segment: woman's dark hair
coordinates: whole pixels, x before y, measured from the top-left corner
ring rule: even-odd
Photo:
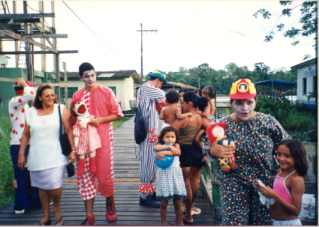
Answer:
[[[166,94],[166,102],[171,104],[176,103],[179,101],[179,95],[177,91],[173,89],[170,89]]]
[[[199,110],[203,112],[207,108],[208,104],[208,99],[204,97],[198,97],[197,99],[196,106]]]
[[[50,85],[46,84],[42,85],[40,85],[37,90],[33,105],[36,109],[41,109],[43,108],[42,101],[40,101],[40,96],[42,96],[42,95],[44,91],[44,90],[48,89],[52,89],[54,88]]]
[[[201,95],[202,95],[204,91],[205,91],[210,99],[212,99],[216,98],[216,91],[214,87],[212,86],[206,85],[208,86],[203,87],[201,90]]]
[[[164,137],[166,133],[170,132],[174,132],[176,136],[176,143],[178,143],[178,133],[176,129],[170,126],[163,128],[161,131],[158,139],[160,144],[164,144],[163,137]]]
[[[290,153],[294,160],[295,164],[295,168],[298,173],[302,176],[304,176],[307,174],[308,166],[306,155],[306,151],[304,146],[300,141],[292,139],[288,139],[280,142],[278,146],[283,145],[284,145],[289,149]]]

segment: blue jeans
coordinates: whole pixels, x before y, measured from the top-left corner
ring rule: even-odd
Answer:
[[[28,209],[34,208],[37,209],[41,207],[37,188],[31,187],[30,182],[30,176],[29,172],[26,168],[22,169],[18,168],[17,161],[18,161],[19,145],[10,145],[10,150],[13,167],[15,179],[17,184],[17,188],[15,190],[15,195],[14,208],[15,210]]]

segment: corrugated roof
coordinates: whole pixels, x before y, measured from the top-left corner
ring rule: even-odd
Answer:
[[[261,81],[255,82],[255,85],[258,86],[274,86],[274,88],[289,89],[296,87],[296,82],[292,81],[278,80],[265,80]]]
[[[120,70],[118,71],[96,71],[97,79],[100,80],[115,80],[122,79],[130,77],[137,77],[138,75],[136,71],[137,70]],[[78,72],[67,72],[68,80],[79,80],[79,76]]]
[[[182,82],[176,82],[171,81],[167,82],[167,83],[163,85],[163,89],[173,88],[177,88],[188,89],[196,90],[197,88],[188,84],[180,83]]]
[[[291,70],[296,70],[300,68],[304,68],[305,67],[313,64],[317,64],[317,58],[312,58],[314,59],[311,59],[307,61],[305,61],[301,63],[295,65],[291,67]]]

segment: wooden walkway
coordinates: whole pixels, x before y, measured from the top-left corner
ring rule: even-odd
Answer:
[[[139,181],[138,174],[138,165],[136,145],[133,140],[133,117],[126,122],[119,128],[114,131],[114,167],[116,183],[116,191],[115,196],[118,220],[115,224],[108,224],[104,217],[105,207],[105,201],[99,194],[96,198],[95,205],[96,225],[160,225],[160,214],[159,209],[153,208],[147,208],[139,205],[139,197],[137,191]],[[75,179],[65,179],[64,190],[62,200],[62,209],[65,225],[79,225],[84,218],[85,212],[83,203],[80,198],[76,189]],[[0,225],[36,225],[41,216],[41,210],[28,211],[28,213],[20,215],[14,215],[12,205],[0,210]],[[213,210],[203,192],[197,198],[196,206],[202,208],[202,214],[194,217],[194,225],[214,225],[213,214]],[[168,211],[168,221],[173,226],[175,217],[173,206],[170,200]],[[51,207],[51,217],[54,221],[53,207]]]

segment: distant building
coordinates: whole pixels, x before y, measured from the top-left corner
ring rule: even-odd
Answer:
[[[108,87],[113,90],[114,94],[118,99],[120,103],[121,107],[123,111],[128,111],[132,109],[132,104],[135,100],[135,81],[137,81],[139,76],[135,70],[122,70],[118,71],[96,71],[98,84]],[[75,91],[79,90],[83,86],[83,82],[80,79],[78,72],[67,72],[67,98],[70,99]],[[65,82],[61,81],[60,84],[65,87]]]
[[[317,58],[312,59],[293,66],[291,68],[292,70],[297,72],[297,102],[305,104],[307,106],[311,107],[315,107],[316,103],[317,91]]]
[[[166,83],[162,86],[162,88],[165,92],[166,91],[169,89],[174,89],[178,91],[196,91],[197,89],[196,87],[186,84],[180,82],[176,82],[170,81]]]
[[[16,78],[22,78],[27,79],[27,70],[24,68],[18,68],[0,67],[0,98],[2,102],[0,104],[0,108],[5,109],[7,109],[8,103],[11,97],[15,95],[15,93],[13,87]],[[34,74],[34,81],[36,84],[47,83],[54,83],[56,82],[54,74],[49,72],[43,72],[35,71]]]

